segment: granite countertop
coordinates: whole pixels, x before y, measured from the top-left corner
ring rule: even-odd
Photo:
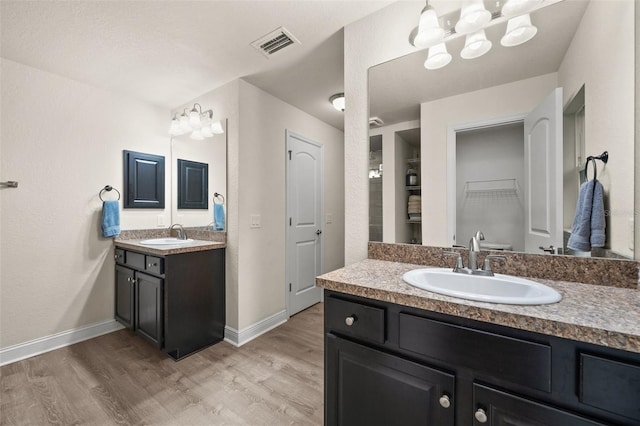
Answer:
[[[131,239],[123,240],[115,239],[114,243],[116,247],[133,250],[146,253],[164,256],[176,254],[219,249],[227,247],[225,242],[220,242],[200,240],[194,240],[188,244],[184,244],[153,246],[141,244],[144,239]]]
[[[532,278],[528,279],[542,283],[559,291],[563,298],[560,302],[547,305],[508,305],[471,301],[442,295],[414,287],[402,281],[402,275],[409,270],[426,267],[421,265],[371,259],[367,259],[357,263],[317,277],[316,282],[319,287],[344,293],[426,310],[510,327],[629,351],[640,353],[640,290]]]

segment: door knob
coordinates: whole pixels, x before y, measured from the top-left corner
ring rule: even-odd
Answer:
[[[316,233],[316,235],[320,235],[322,232],[322,230],[317,230]]]
[[[543,250],[545,252],[552,254],[556,253],[556,247],[555,249],[553,245],[549,245],[551,246],[544,248],[546,247],[540,246],[539,245],[539,249]]]

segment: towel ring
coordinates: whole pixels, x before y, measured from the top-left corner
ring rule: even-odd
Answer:
[[[120,192],[115,188],[109,185],[107,185],[99,192],[99,196],[100,200],[104,202],[105,201],[102,197],[103,192],[109,192],[113,190],[114,190],[117,192],[118,196],[117,200],[120,200]]]
[[[588,174],[588,167],[590,162],[592,163],[593,167],[593,180],[597,180],[597,167],[595,159],[593,157],[589,156],[587,159],[584,170],[585,176],[586,181],[589,181]]]
[[[222,194],[215,192],[213,201],[215,204],[216,198],[221,198],[222,200],[222,204],[224,204],[225,200],[224,196]]]

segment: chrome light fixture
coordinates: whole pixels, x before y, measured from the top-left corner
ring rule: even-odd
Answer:
[[[533,26],[529,14],[526,14],[509,19],[506,32],[501,40],[501,44],[506,47],[513,47],[525,43],[535,36],[537,32],[537,27]]]
[[[339,93],[330,97],[329,101],[337,111],[339,111],[344,112],[345,108],[345,100],[344,93]]]
[[[424,63],[425,69],[436,70],[451,63],[452,57],[447,50],[446,42],[451,40],[461,35],[466,35],[465,45],[460,54],[463,59],[474,59],[486,54],[492,47],[493,43],[487,38],[484,30],[491,25],[506,22],[507,26],[504,36],[499,40],[502,46],[511,47],[520,45],[532,39],[537,33],[537,28],[532,24],[529,13],[539,8],[544,7],[544,3],[553,3],[562,0],[509,0],[493,2],[488,0],[485,8],[485,0],[462,0],[462,6],[460,10],[439,16],[427,0],[421,12],[418,26],[413,29],[409,37],[411,44],[418,48],[429,48],[428,57]]]
[[[459,21],[456,23],[455,28],[456,33],[463,34],[467,34],[481,30],[491,21],[492,15],[484,6],[483,0],[465,0],[461,9]]]
[[[480,30],[466,36],[465,46],[462,50],[460,56],[464,59],[474,59],[479,57],[485,54],[490,50],[492,46],[492,42],[487,39],[484,30]]]
[[[203,112],[200,104],[195,103],[191,109],[185,108],[181,115],[175,114],[171,122],[169,130],[169,134],[173,136],[180,136],[189,133],[191,138],[195,140],[201,140],[212,137],[215,134],[223,134],[224,130],[220,121],[213,121],[213,111],[210,109]]]
[[[429,4],[427,0],[426,4],[421,13],[419,21],[418,30],[413,42],[416,47],[423,48],[429,48],[442,42],[445,32],[438,22],[438,17],[434,9]]]
[[[441,43],[429,48],[428,57],[424,64],[425,68],[432,70],[438,69],[443,67],[449,64],[452,59],[452,55],[448,53],[445,43],[441,41]]]

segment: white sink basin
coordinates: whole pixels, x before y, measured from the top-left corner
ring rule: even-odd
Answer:
[[[188,244],[194,241],[193,239],[180,239],[173,237],[167,238],[161,238],[149,239],[141,241],[140,243],[146,245],[158,246],[169,245],[183,245]]]
[[[409,271],[403,275],[403,280],[413,286],[429,291],[449,296],[471,300],[493,303],[528,305],[548,304],[557,302],[561,300],[561,295],[556,290],[540,283],[517,277],[506,275],[496,274],[492,277],[454,273],[450,268],[425,268]]]

